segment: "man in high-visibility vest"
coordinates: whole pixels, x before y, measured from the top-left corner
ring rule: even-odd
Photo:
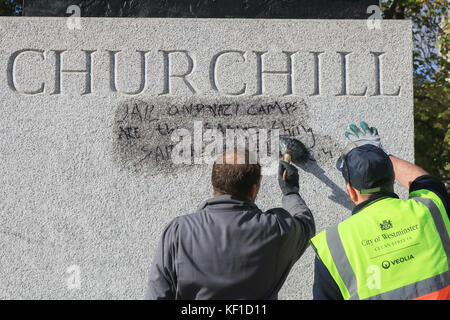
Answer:
[[[337,163],[338,168],[343,174],[350,199],[355,205],[351,217],[314,237],[311,242],[316,254],[313,299],[450,299],[450,230],[449,211],[450,201],[444,184],[416,165],[392,156],[388,156],[382,148],[377,130],[361,121],[361,128],[351,124],[350,131],[345,134],[351,143]],[[409,200],[401,200],[393,191],[393,185],[395,180],[409,190]]]

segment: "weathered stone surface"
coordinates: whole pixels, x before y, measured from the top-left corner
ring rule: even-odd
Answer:
[[[212,193],[210,182],[210,165],[203,163],[174,165],[167,156],[172,140],[169,136],[175,128],[193,129],[196,120],[202,130],[234,128],[280,129],[281,134],[295,136],[309,149],[310,158],[300,171],[301,193],[314,212],[319,232],[350,215],[344,184],[334,165],[345,144],[343,134],[348,124],[364,120],[379,128],[385,146],[389,151],[408,160],[413,160],[411,24],[407,21],[383,21],[380,29],[369,30],[365,20],[299,20],[117,19],[87,18],[81,20],[81,30],[73,29],[77,22],[62,18],[0,18],[0,93],[2,108],[0,139],[0,185],[1,192],[0,261],[1,265],[0,298],[143,298],[150,264],[163,228],[174,217],[191,212]],[[293,269],[280,294],[281,299],[306,299],[311,297],[313,273],[313,251],[309,249]],[[282,204],[276,176],[266,175],[256,204],[265,210]],[[78,271],[81,277],[80,289],[73,280]]]

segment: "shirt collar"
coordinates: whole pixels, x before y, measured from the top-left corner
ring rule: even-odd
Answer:
[[[208,207],[208,209],[225,211],[228,210],[234,210],[232,211],[241,210],[258,209],[255,203],[247,200],[242,199],[232,195],[220,195],[222,196],[217,196],[209,199],[204,202],[199,206],[199,210],[206,209],[204,208]]]
[[[367,200],[355,206],[352,211],[352,215],[356,214],[364,208],[377,202],[380,200],[387,198],[399,198],[398,195],[392,192],[384,192],[377,195],[373,196]]]

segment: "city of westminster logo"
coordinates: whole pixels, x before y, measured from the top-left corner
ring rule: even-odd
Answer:
[[[380,225],[381,230],[387,230],[392,228],[393,226],[391,220],[383,220],[383,221]]]

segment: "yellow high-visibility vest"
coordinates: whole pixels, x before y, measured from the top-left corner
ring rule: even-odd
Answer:
[[[387,197],[376,201],[330,230],[323,231],[312,239],[311,243],[317,255],[327,268],[340,290],[344,299],[450,299],[450,222],[443,203],[436,194],[428,190],[418,190],[411,193],[409,201]]]

